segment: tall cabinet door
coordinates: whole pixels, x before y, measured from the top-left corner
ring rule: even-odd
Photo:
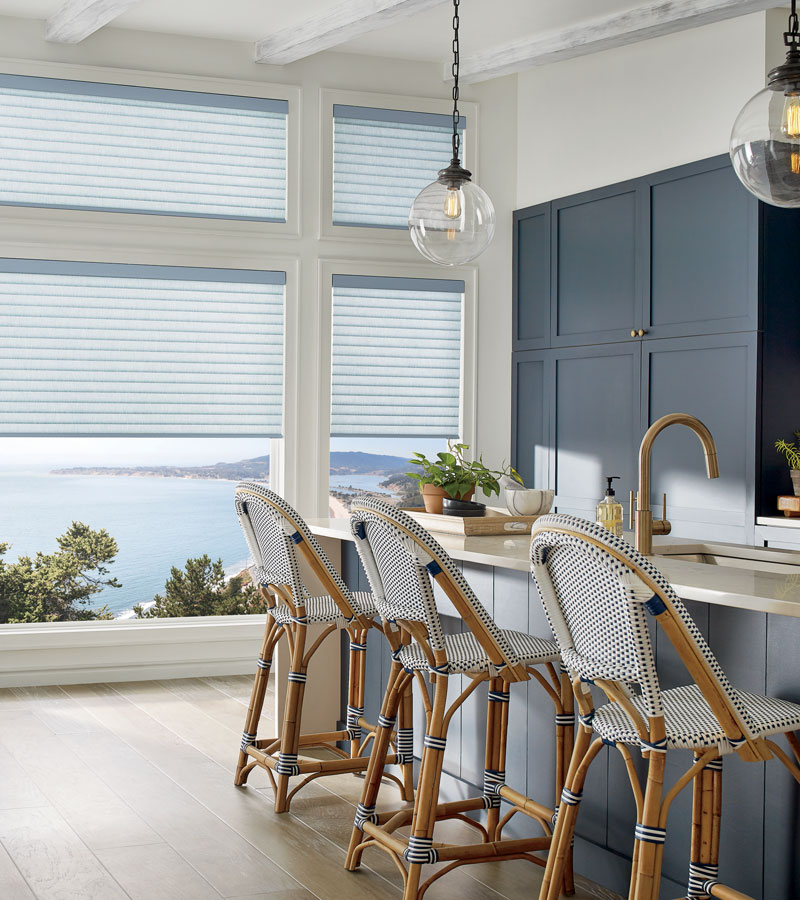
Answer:
[[[550,421],[552,373],[553,362],[549,351],[529,351],[513,353],[512,394],[514,405],[512,412],[512,464],[519,473],[527,487],[548,488],[550,467]]]
[[[636,479],[636,448],[639,429],[641,342],[628,342],[601,346],[553,350],[553,386],[551,394],[553,405],[550,412],[552,442],[551,487],[555,487],[557,511],[594,519],[596,505],[605,487],[604,476],[619,476],[621,480],[615,483],[619,499],[624,502]]]
[[[751,544],[753,538],[756,366],[757,337],[753,332],[644,342],[642,346],[642,416],[645,427],[667,413],[684,412],[695,416],[708,427],[716,443],[720,475],[719,479],[709,480],[706,475],[703,450],[697,436],[684,426],[670,426],[655,439],[652,456],[651,505],[658,516],[663,491],[667,493],[667,518],[672,522],[672,533],[681,536]]]
[[[642,246],[643,231],[640,225],[641,205],[637,200],[636,182],[628,182],[552,202],[551,313],[551,334],[553,347],[593,344],[630,339],[632,329],[640,328],[643,254],[646,248]]]
[[[655,339],[703,334],[754,330],[758,329],[758,201],[741,185],[726,155],[652,175],[644,179],[646,186],[640,193],[643,223],[650,233],[649,269],[644,297],[643,326],[648,338]]]
[[[521,350],[549,347],[550,337],[550,204],[546,203],[513,212],[513,350]]]

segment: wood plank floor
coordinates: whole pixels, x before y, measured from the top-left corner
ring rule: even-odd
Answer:
[[[5,900],[334,900],[399,900],[401,877],[387,856],[374,851],[365,855],[365,866],[356,875],[343,870],[344,852],[362,782],[353,776],[331,777],[314,782],[296,796],[290,815],[274,816],[266,774],[256,769],[246,790],[233,787],[232,775],[252,678],[229,677],[0,690],[0,899]],[[425,897],[433,900],[527,900],[537,895],[541,870],[523,861],[466,866],[437,881]],[[617,896],[580,878],[575,900],[613,899]],[[398,803],[397,795],[387,788],[387,803]]]

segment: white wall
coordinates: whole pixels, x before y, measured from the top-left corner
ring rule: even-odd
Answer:
[[[518,152],[517,207],[523,207],[726,152],[732,123],[744,103],[765,85],[765,13],[759,13],[531,70],[518,75]]]
[[[305,515],[324,514],[320,492],[306,475],[324,465],[328,438],[314,413],[321,384],[317,346],[330,337],[318,333],[316,283],[319,257],[395,262],[423,263],[408,239],[398,244],[370,240],[367,229],[359,241],[320,237],[319,204],[320,172],[319,91],[328,88],[449,99],[450,87],[441,80],[441,65],[327,52],[285,67],[255,65],[252,44],[106,28],[77,46],[45,43],[42,22],[0,17],[0,71],[95,80],[108,70],[128,70],[296,85],[301,88],[301,236],[282,236],[256,224],[160,217],[127,217],[114,214],[37,210],[0,211],[0,240],[3,254],[170,264],[268,267],[270,257],[296,258],[299,273],[298,320],[302,351],[297,385],[301,424],[290,451],[297,477],[289,480],[289,494]],[[462,90],[463,99],[479,103],[480,133],[477,175],[497,206],[498,226],[494,243],[479,261],[477,443],[487,462],[498,463],[509,455],[510,433],[511,212],[515,205],[516,139],[516,79],[511,77]],[[447,277],[448,270],[431,265],[430,277]],[[224,90],[224,84],[198,89]],[[443,50],[450,45],[445,33]]]

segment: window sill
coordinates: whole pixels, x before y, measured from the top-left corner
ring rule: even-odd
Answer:
[[[263,634],[266,615],[219,616],[142,620],[135,619],[87,622],[12,624],[0,625],[0,687],[160,679],[230,674],[250,674],[253,670]]]

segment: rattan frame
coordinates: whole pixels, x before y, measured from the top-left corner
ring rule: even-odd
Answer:
[[[367,509],[401,530],[439,564],[428,569],[494,665],[488,672],[469,676],[469,682],[452,704],[447,704],[449,675],[429,672],[430,691],[422,671],[407,672],[401,664],[399,651],[413,639],[422,646],[431,666],[441,666],[446,660],[445,650],[432,650],[425,627],[419,622],[397,620],[383,629],[392,649],[393,661],[380,715],[379,726],[344,866],[353,872],[360,866],[364,850],[373,846],[387,853],[401,872],[404,885],[403,900],[421,900],[431,884],[460,865],[522,858],[544,867],[547,860],[536,852],[550,849],[555,810],[504,784],[504,776],[494,789],[487,778],[482,796],[449,802],[438,802],[447,730],[453,715],[483,681],[489,685],[485,754],[485,776],[504,775],[509,715],[509,684],[535,679],[553,702],[556,715],[556,798],[561,794],[574,735],[574,702],[568,675],[550,661],[540,669],[507,658],[448,571],[444,556],[423,545],[412,531],[375,509],[374,503]],[[425,709],[426,732],[413,807],[375,813],[390,741],[391,725],[410,684],[416,684]],[[478,843],[462,844],[434,842],[435,823],[455,818],[474,828],[480,834]],[[519,812],[540,823],[543,837],[505,840],[501,834],[508,821]],[[574,892],[570,852],[559,875],[566,893]],[[446,864],[422,881],[423,866],[433,861]],[[465,814],[480,810],[487,810],[483,824]],[[512,807],[501,819],[500,799]],[[397,833],[400,828],[409,828],[410,836]]]
[[[370,758],[363,753],[379,731],[362,716],[348,717],[347,729],[320,733],[301,733],[301,721],[308,665],[325,640],[340,631],[338,624],[328,624],[307,650],[308,625],[304,598],[294,598],[290,585],[260,585],[261,593],[270,609],[274,610],[278,600],[292,610],[292,622],[279,623],[269,610],[246,718],[234,779],[235,786],[244,786],[251,771],[257,766],[266,770],[274,793],[274,809],[277,814],[287,812],[294,796],[309,782],[323,776],[366,771]],[[360,614],[340,587],[341,582],[329,571],[328,562],[320,557],[310,540],[300,540],[295,546],[301,554],[349,624],[345,628],[350,640],[348,698],[348,709],[363,709],[366,671],[366,641],[369,628],[383,629],[379,623]],[[275,647],[285,635],[291,657],[284,714],[279,736],[259,738],[258,733]],[[239,484],[236,489],[236,498],[251,497],[268,504],[300,534],[308,534],[308,527],[292,508],[272,492],[258,486]],[[386,774],[400,786],[404,801],[413,799],[413,763],[398,755],[389,744],[383,762],[400,766],[400,776]],[[412,727],[411,694],[401,703],[400,726]],[[301,749],[324,749],[335,755],[333,760],[300,755]],[[302,781],[290,790],[291,776],[302,776]],[[388,740],[396,745],[396,736],[393,731]],[[338,743],[349,743],[349,751],[342,749]]]
[[[596,679],[591,682],[605,694],[609,701],[621,704],[636,727],[648,768],[644,791],[634,766],[630,749],[622,744],[614,744],[623,757],[636,804],[637,821],[628,900],[658,900],[667,816],[674,798],[691,782],[693,786],[690,881],[687,896],[695,900],[756,900],[716,880],[719,861],[721,814],[722,765],[718,747],[695,747],[693,764],[665,791],[666,736],[664,716],[642,717],[629,701],[627,688],[619,682]],[[602,550],[623,565],[649,588],[660,602],[654,605],[653,618],[661,627],[740,758],[748,762],[765,761],[777,757],[800,784],[800,744],[795,731],[786,734],[794,760],[771,739],[750,736],[681,618],[677,614],[669,596],[649,574],[612,546],[575,529],[546,522],[532,527],[532,542],[537,534],[554,532],[570,536]],[[570,861],[579,804],[588,770],[606,742],[600,737],[592,739],[594,706],[589,684],[577,677],[572,685],[581,718],[565,784],[565,796],[576,799],[560,806],[539,900],[558,900],[564,871]],[[647,750],[646,745],[665,748]]]

